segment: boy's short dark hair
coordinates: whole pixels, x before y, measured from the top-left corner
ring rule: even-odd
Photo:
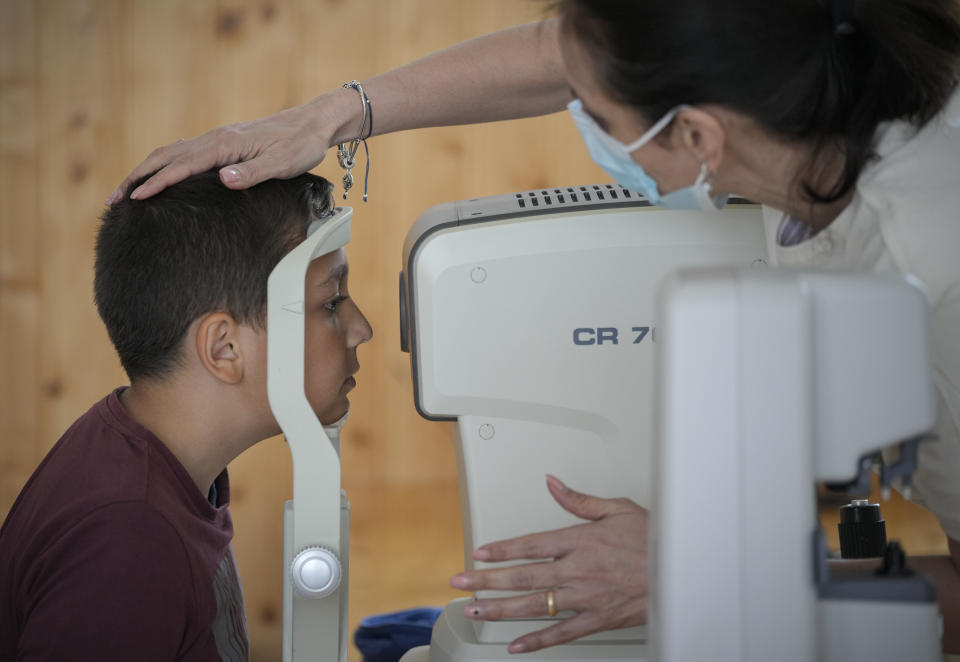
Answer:
[[[130,379],[163,377],[180,362],[180,344],[193,320],[213,311],[226,311],[238,322],[261,328],[265,321],[268,276],[277,263],[305,237],[308,224],[332,209],[331,184],[326,179],[308,174],[285,180],[269,180],[249,189],[237,191],[224,187],[215,171],[195,175],[142,202],[125,197],[104,212],[96,243],[94,291],[98,311]],[[132,184],[130,191],[147,178]]]

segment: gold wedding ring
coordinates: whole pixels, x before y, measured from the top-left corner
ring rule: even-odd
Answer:
[[[557,609],[555,595],[555,591],[552,587],[546,591],[547,609],[548,615],[551,617],[555,617],[557,613]]]

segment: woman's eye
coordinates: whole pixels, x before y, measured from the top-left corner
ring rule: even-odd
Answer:
[[[335,312],[338,306],[349,297],[343,296],[339,296],[324,305],[324,308],[331,312]]]

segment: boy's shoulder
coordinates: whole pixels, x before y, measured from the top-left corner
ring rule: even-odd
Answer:
[[[60,539],[82,535],[84,528],[102,526],[113,517],[122,520],[135,515],[147,520],[157,518],[167,521],[175,535],[188,539],[195,533],[194,526],[224,529],[229,543],[229,513],[225,508],[215,509],[200,495],[185,469],[161,441],[127,415],[119,399],[120,388],[94,405],[73,423],[47,455],[24,487],[0,530],[0,558],[13,543],[21,551],[31,548],[34,553],[41,553]]]
[[[156,625],[158,650],[172,641],[179,643],[187,630],[194,639],[210,636],[209,614],[216,614],[215,596],[211,594],[217,571],[230,556],[232,526],[228,509],[211,506],[170,451],[155,436],[128,417],[118,398],[119,389],[95,404],[66,431],[28,481],[0,529],[0,594],[9,599],[19,617],[0,609],[0,640],[16,641],[56,630],[69,640],[82,630],[94,631],[103,624],[130,618],[132,631],[142,629],[136,619],[146,618]],[[228,479],[224,472],[217,486],[228,492]],[[0,659],[9,652],[0,644]],[[63,612],[69,608],[73,612],[68,620]]]
[[[117,502],[147,502],[151,500],[150,490],[156,487],[149,482],[150,473],[159,470],[167,474],[167,458],[163,457],[162,444],[127,416],[118,398],[122,389],[117,389],[96,403],[73,423],[51,449],[25,485],[10,514],[32,517],[69,517],[75,522],[88,514]]]

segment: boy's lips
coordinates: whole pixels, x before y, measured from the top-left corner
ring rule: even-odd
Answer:
[[[354,377],[350,375],[344,382],[344,387],[348,389],[352,389],[352,388],[356,387],[356,381]]]

